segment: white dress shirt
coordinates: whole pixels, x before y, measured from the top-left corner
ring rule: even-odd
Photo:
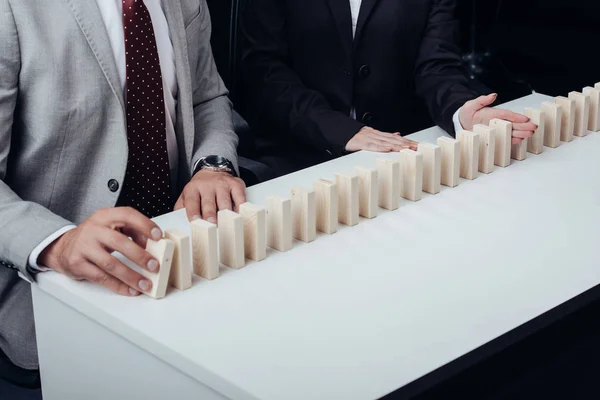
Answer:
[[[362,2],[362,0],[350,0],[350,2],[353,37],[355,36],[358,19],[360,14],[360,10]],[[459,116],[461,108],[453,115],[453,121],[455,128],[456,132],[462,130],[463,128],[460,122]],[[354,105],[351,109],[351,118],[356,119],[356,111]]]
[[[178,150],[175,132],[177,93],[178,89],[176,75],[174,53],[167,21],[161,5],[161,0],[143,0],[151,16],[161,68],[165,104],[167,148],[171,174],[174,183],[176,182],[178,171]],[[122,11],[123,5],[122,0],[96,0],[107,31],[119,75],[124,100],[126,101],[126,67],[124,33],[122,18]],[[33,250],[29,258],[29,265],[33,270],[44,271],[48,269],[37,265],[37,259],[43,250],[62,235],[76,226],[72,225],[62,228],[48,237]]]

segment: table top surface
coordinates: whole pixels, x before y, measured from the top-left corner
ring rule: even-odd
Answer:
[[[535,155],[472,181],[462,180],[457,188],[446,188],[415,203],[403,200],[399,210],[391,212],[380,209],[378,219],[361,221],[356,227],[342,227],[334,236],[321,235],[311,244],[295,242],[292,250],[284,254],[268,249],[268,259],[236,271],[221,266],[221,276],[212,282],[195,277],[192,289],[181,293],[171,288],[166,298],[158,301],[147,297],[123,298],[87,282],[75,282],[54,272],[39,275],[40,288],[189,375],[231,398],[290,399],[326,398],[345,399],[370,399],[380,397],[417,379],[576,296],[600,283],[600,156],[600,134],[596,133]],[[292,186],[311,186],[317,178],[332,179],[336,172],[352,171],[355,166],[375,167],[375,160],[381,157],[398,158],[397,154],[385,155],[361,152],[249,188],[249,201],[263,206],[267,196],[288,196]],[[535,94],[502,106],[521,113],[526,106],[538,107],[550,97]],[[156,219],[163,228],[175,227],[190,232],[183,212],[175,212]],[[444,133],[437,127],[412,135],[413,140],[432,142]]]

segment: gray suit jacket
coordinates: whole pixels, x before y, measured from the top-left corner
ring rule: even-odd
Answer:
[[[110,192],[107,183],[111,178],[123,183],[128,155],[124,102],[115,60],[99,9],[94,0],[0,0],[0,260],[6,263],[0,266],[0,348],[19,366],[31,369],[38,366],[29,285],[17,277],[17,270],[31,279],[26,262],[33,249],[48,236],[64,226],[81,221],[98,209],[115,205],[120,194]],[[163,0],[163,7],[169,26],[174,49],[178,90],[176,134],[179,152],[178,187],[182,188],[190,179],[194,162],[200,157],[217,154],[236,162],[237,137],[232,128],[230,104],[227,91],[217,72],[209,42],[211,31],[209,12],[205,0]],[[6,268],[7,264],[15,265],[16,269]]]

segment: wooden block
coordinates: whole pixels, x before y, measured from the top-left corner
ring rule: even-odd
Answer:
[[[461,150],[460,149],[460,144],[457,140],[446,137],[441,137],[437,139],[437,145],[441,147],[442,154],[441,165],[441,184],[445,186],[456,187],[459,183],[460,161]]]
[[[528,139],[527,151],[533,154],[538,154],[542,153],[544,149],[545,131],[545,118],[542,110],[538,109],[530,108],[526,108],[524,114],[525,115],[530,118],[531,122],[538,125],[538,129],[537,129],[532,137]]]
[[[428,143],[419,143],[418,150],[423,156],[423,179],[422,188],[425,193],[436,194],[440,192],[441,188],[441,162],[442,152],[440,147],[436,145]]]
[[[400,182],[400,187],[401,197],[411,201],[418,201],[422,199],[423,167],[423,156],[421,153],[408,149],[400,150],[401,177]]]
[[[315,191],[303,188],[296,188],[291,191],[293,237],[304,242],[313,242],[316,238],[316,212]]]
[[[591,87],[587,87],[583,89],[583,93],[589,98],[590,106],[589,117],[588,130],[594,132],[600,132],[600,89],[596,89]]]
[[[336,174],[336,184],[338,188],[338,196],[339,200],[338,217],[339,222],[346,225],[351,226],[357,225],[359,221],[359,180],[357,174]]]
[[[245,257],[255,261],[263,261],[266,257],[266,249],[267,245],[266,240],[267,233],[266,224],[266,212],[264,208],[259,206],[248,203],[245,203],[239,206],[239,213],[243,219],[244,241]]]
[[[600,82],[598,83],[596,83],[594,87],[596,90],[600,90]]]
[[[542,111],[544,118],[544,145],[551,148],[555,148],[560,145],[562,118],[562,106],[558,104],[550,102],[544,102],[542,105]]]
[[[494,128],[495,148],[495,152],[494,161],[495,165],[505,168],[511,164],[512,123],[511,122],[499,119],[492,119],[490,122],[490,127]]]
[[[460,158],[460,177],[470,180],[476,179],[478,175],[479,163],[480,139],[477,133],[465,130],[462,130],[457,133],[457,139],[460,144],[461,153]]]
[[[314,185],[316,208],[316,230],[328,234],[332,234],[338,231],[338,192],[337,187],[333,182],[326,180],[317,180]]]
[[[511,158],[518,161],[522,161],[526,159],[527,158],[528,138],[524,139],[523,139],[521,143],[517,144],[512,144],[511,151]]]
[[[561,105],[562,109],[561,132],[561,141],[565,142],[569,142],[573,140],[574,131],[575,123],[575,110],[576,106],[575,104],[575,100],[560,96],[555,98],[555,103]]]
[[[574,135],[578,137],[583,137],[587,136],[588,132],[589,117],[590,109],[590,99],[585,95],[581,93],[573,91],[569,93],[569,99],[575,100],[575,118]]]
[[[191,222],[193,265],[195,274],[205,279],[212,280],[219,277],[218,246],[217,237],[217,225],[199,219]]]
[[[149,296],[158,299],[164,298],[165,297],[170,275],[175,246],[171,240],[167,239],[162,239],[158,241],[147,240],[146,251],[158,261],[160,266],[158,273],[153,273],[139,267],[138,272],[143,276],[152,282],[152,288],[150,292],[146,293]]]
[[[400,198],[400,162],[398,161],[387,159],[377,159],[377,165],[379,185],[379,191],[378,202],[380,207],[391,211],[399,208]]]
[[[292,208],[290,199],[284,199],[276,197],[267,197],[267,226],[268,238],[267,242],[268,246],[276,250],[283,252],[289,251],[293,246],[293,235]]]
[[[488,174],[494,170],[495,150],[494,128],[491,128],[485,125],[480,124],[474,126],[474,132],[479,134],[479,161],[478,170],[483,173]]]
[[[179,290],[188,290],[192,285],[191,245],[191,237],[180,231],[175,229],[165,230],[165,237],[173,242],[175,247],[169,280],[169,284]]]
[[[359,180],[359,215],[365,218],[371,219],[377,217],[378,213],[378,173],[376,169],[370,169],[362,167],[355,167]]]
[[[244,219],[238,214],[229,210],[221,210],[218,214],[218,228],[219,238],[220,260],[222,264],[234,269],[239,269],[245,266],[244,226]]]

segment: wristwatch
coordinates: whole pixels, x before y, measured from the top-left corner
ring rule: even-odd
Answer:
[[[206,170],[218,172],[225,172],[230,174],[235,177],[238,177],[232,162],[229,160],[227,158],[215,155],[205,157],[201,158],[197,161],[193,171],[194,175],[201,170]]]

